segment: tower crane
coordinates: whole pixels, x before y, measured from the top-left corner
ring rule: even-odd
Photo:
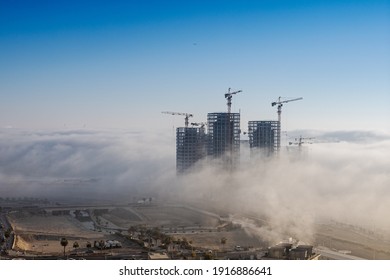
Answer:
[[[233,152],[233,132],[230,125],[231,119],[230,114],[231,116],[231,109],[232,99],[233,95],[238,93],[243,91],[241,90],[231,92],[231,88],[229,86],[227,94],[226,92],[225,94],[225,98],[227,99],[228,112],[227,117],[227,149],[229,152],[229,160],[231,164]]]
[[[205,126],[207,126],[207,123],[205,122],[200,122],[198,123],[194,122],[190,124],[193,126],[200,126],[201,131],[204,133],[205,133]]]
[[[306,143],[308,144],[312,144],[312,142],[306,142],[306,140],[312,140],[316,138],[310,137],[304,137],[300,136],[299,138],[295,138],[295,141],[297,142],[289,142],[289,145],[298,145],[299,147],[303,146],[301,145]]]
[[[208,123],[204,122],[197,123],[194,122],[190,124],[193,126],[201,126],[199,127],[204,128],[207,124]]]
[[[302,100],[303,99],[302,97],[286,100],[281,100],[282,97],[279,97],[277,101],[271,103],[272,106],[278,105],[278,111],[277,109],[278,117],[278,126],[277,145],[277,149],[280,150],[281,134],[281,117],[282,107],[284,103],[288,103],[294,101]]]
[[[188,127],[189,122],[189,118],[194,116],[192,115],[194,114],[186,113],[174,112],[166,111],[161,112],[164,114],[176,115],[180,115],[185,116],[185,127]]]
[[[225,98],[227,99],[228,113],[229,115],[231,112],[232,96],[237,93],[242,92],[242,90],[238,90],[238,91],[231,92],[231,88],[228,88],[228,92],[226,93],[225,94]]]

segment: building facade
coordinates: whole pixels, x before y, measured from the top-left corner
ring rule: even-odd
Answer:
[[[193,167],[195,163],[206,156],[206,137],[205,133],[204,128],[188,127],[180,127],[176,129],[176,165],[177,173],[184,173],[190,170],[191,167]]]
[[[238,157],[239,153],[240,145],[240,113],[208,113],[207,120],[208,121],[207,150],[208,155],[213,158],[218,158],[223,157],[230,161],[234,161]]]
[[[248,131],[249,141],[251,152],[251,154],[256,154],[264,156],[269,156],[273,154],[277,149],[278,141],[279,137],[278,133],[279,121],[249,121],[248,126]]]

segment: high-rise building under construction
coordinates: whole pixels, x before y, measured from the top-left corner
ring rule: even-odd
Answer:
[[[278,140],[280,136],[278,135],[279,121],[249,121],[248,126],[248,131],[249,141],[251,152],[251,156],[256,154],[264,156],[269,156],[273,154],[277,150]]]
[[[176,165],[177,173],[184,173],[194,166],[195,163],[206,156],[206,137],[204,127],[180,127],[176,129]]]
[[[234,161],[239,154],[240,144],[240,113],[208,113],[207,120],[208,120],[207,151],[209,156],[216,158],[222,157],[226,158],[230,162]]]

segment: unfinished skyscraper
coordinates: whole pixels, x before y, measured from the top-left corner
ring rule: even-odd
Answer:
[[[233,162],[234,158],[239,155],[240,141],[240,113],[208,113],[208,138],[207,147],[208,155],[215,158],[221,157],[225,157],[228,162]]]
[[[190,169],[195,163],[201,159],[206,156],[206,137],[205,132],[203,127],[198,128],[194,127],[180,127],[176,129],[176,165],[177,173],[184,173]]]
[[[272,155],[276,150],[277,152],[279,135],[278,136],[279,121],[249,121],[248,126],[248,130],[249,140],[251,151],[251,155],[257,154],[263,156],[268,156]]]

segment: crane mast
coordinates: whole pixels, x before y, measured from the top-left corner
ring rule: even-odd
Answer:
[[[164,114],[176,115],[180,115],[185,116],[185,127],[188,127],[189,123],[189,118],[194,116],[192,115],[194,114],[186,113],[174,112],[166,111],[162,111],[164,112],[160,112]]]
[[[281,100],[282,97],[279,97],[277,101],[271,103],[272,106],[278,105],[277,110],[278,115],[278,119],[277,144],[277,148],[278,152],[280,150],[281,142],[281,119],[282,107],[284,103],[287,103],[295,101],[296,101],[304,99],[302,97],[286,100]]]
[[[227,135],[227,142],[228,160],[231,168],[232,163],[233,149],[233,131],[231,125],[232,121],[231,120],[231,111],[232,99],[233,95],[242,92],[242,90],[234,91],[232,92],[230,87],[229,86],[228,91],[225,95],[224,95],[227,100],[227,105],[228,109],[227,114],[227,124],[226,122],[227,127],[226,131]]]
[[[231,92],[231,88],[228,88],[228,92],[226,93],[225,94],[225,98],[227,99],[228,113],[229,115],[231,112],[232,96],[237,93],[242,92],[242,90],[238,90],[238,91]]]

